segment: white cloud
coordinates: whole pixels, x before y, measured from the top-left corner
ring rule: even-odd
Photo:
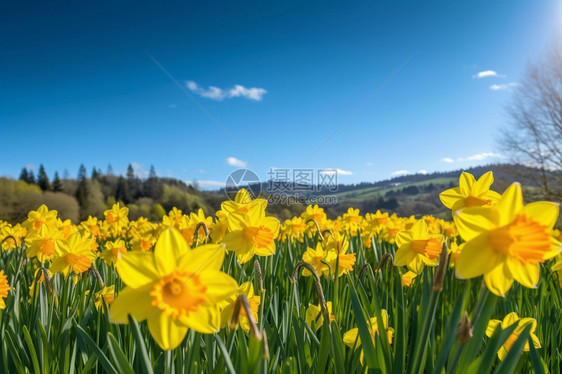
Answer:
[[[242,96],[252,100],[258,101],[262,101],[262,96],[267,92],[265,89],[252,87],[253,88],[246,88],[241,85],[235,85],[235,88],[230,89],[229,93],[229,97],[235,97]]]
[[[340,169],[336,169],[337,174],[342,175],[353,175],[353,172],[351,171],[344,170]]]
[[[400,176],[410,174],[412,173],[408,170],[398,170],[393,172],[389,175],[394,176]]]
[[[499,84],[492,84],[489,88],[494,91],[503,90],[509,90],[513,88],[518,86],[519,84],[515,82],[509,82],[511,83]]]
[[[484,152],[482,153],[476,154],[463,159],[463,158],[458,159],[458,161],[479,161],[483,160],[487,158],[503,158],[503,155],[496,153],[488,152]]]
[[[498,153],[488,152],[484,152],[476,154],[467,157],[455,158],[457,159],[449,158],[444,158],[440,160],[447,163],[461,162],[472,161],[481,161],[490,158],[497,158],[501,159],[505,157],[504,156]]]
[[[423,169],[421,170],[420,171],[419,169],[418,174],[428,174],[428,171]]]
[[[145,167],[145,165],[137,162],[132,162],[131,165],[133,168],[135,175],[140,178],[147,178],[149,174],[149,172]]]
[[[215,189],[224,188],[226,185],[224,181],[202,180],[192,180],[190,181],[185,181],[186,184],[191,185],[197,185],[199,189],[206,190],[210,190]]]
[[[505,78],[505,75],[501,74],[499,74],[495,71],[491,70],[485,70],[487,71],[482,71],[473,76],[473,78],[482,79],[480,78],[492,77]]]
[[[244,168],[247,166],[247,162],[245,161],[240,160],[234,157],[228,157],[226,160],[227,164],[231,166],[239,167],[240,168]]]
[[[200,96],[220,101],[226,98],[240,97],[244,97],[250,100],[259,101],[263,100],[263,95],[268,92],[266,89],[253,87],[249,88],[237,84],[232,88],[228,89],[224,89],[210,85],[207,89],[199,86],[195,81],[187,81],[186,86],[192,91]]]

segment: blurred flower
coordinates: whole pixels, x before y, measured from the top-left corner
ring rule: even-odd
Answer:
[[[515,329],[503,344],[497,353],[500,360],[504,360],[506,356],[513,344],[528,325],[531,325],[530,336],[535,348],[541,348],[541,344],[535,332],[536,331],[537,323],[534,318],[519,318],[516,313],[512,312],[504,317],[503,321],[493,319],[489,321],[486,331],[486,336],[491,337],[494,331],[499,324],[503,330],[517,322],[517,326]],[[530,349],[529,341],[526,341],[524,346],[523,351],[529,351]]]
[[[7,278],[5,274],[4,275],[4,270],[0,270],[0,309],[5,309],[6,306],[4,300],[8,295],[8,293],[11,289],[7,280]]]

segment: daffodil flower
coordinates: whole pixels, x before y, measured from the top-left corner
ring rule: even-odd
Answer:
[[[504,193],[496,205],[492,208],[475,207],[463,209],[455,214],[454,219],[460,234],[466,242],[456,262],[456,275],[461,278],[473,278],[484,274],[484,280],[489,290],[499,296],[505,295],[515,279],[525,287],[535,288],[539,282],[540,266],[545,260],[555,257],[560,251],[560,243],[550,234],[559,214],[559,204],[550,202],[535,202],[524,206],[521,187],[518,183],[514,183]]]
[[[436,266],[440,254],[442,250],[442,235],[430,233],[427,224],[425,220],[419,220],[407,231],[402,231],[397,234],[396,239],[396,243],[398,247],[394,261],[397,266],[408,266],[409,270],[418,274],[423,270],[424,264],[431,266]]]
[[[343,337],[343,341],[348,347],[352,347],[359,348],[361,345],[361,341],[358,328],[353,328],[345,333]],[[383,325],[387,332],[387,338],[390,344],[392,344],[394,329],[388,327],[388,314],[385,309],[381,309],[381,314]],[[377,318],[374,317],[369,320],[369,330],[374,346],[375,342],[375,335],[379,333]],[[363,363],[364,353],[362,349],[360,357],[361,363]]]
[[[221,310],[221,327],[226,327],[232,318],[235,304],[237,300],[238,295],[244,294],[246,295],[251,308],[252,314],[256,323],[258,320],[258,314],[261,298],[259,295],[255,295],[252,281],[248,281],[241,284],[237,293],[232,295],[229,299],[225,301],[219,306]],[[250,323],[248,317],[244,308],[240,308],[240,313],[239,324],[245,332],[250,332]]]
[[[5,309],[6,305],[5,306],[4,298],[6,298],[10,289],[9,283],[8,283],[6,275],[4,274],[4,270],[0,270],[0,309]]]
[[[527,326],[531,324],[530,336],[535,348],[541,348],[541,344],[535,332],[536,331],[537,323],[534,318],[519,318],[516,313],[512,312],[504,317],[503,321],[493,319],[489,321],[486,331],[486,336],[491,337],[499,324],[503,330],[517,322],[517,326],[515,329],[503,344],[497,353],[500,360],[503,361],[514,343]],[[524,346],[523,351],[530,351],[530,346],[528,340]]]
[[[129,313],[139,321],[147,320],[149,331],[159,346],[166,350],[172,350],[180,344],[190,328],[201,333],[216,333],[220,327],[220,317],[219,304],[237,293],[238,285],[232,277],[220,271],[224,260],[225,251],[222,245],[215,244],[203,245],[191,250],[182,236],[175,228],[167,228],[161,234],[155,245],[154,252],[127,252],[116,265],[117,272],[127,287],[122,290],[110,308],[110,319],[116,323],[127,323]]]
[[[489,190],[493,182],[493,173],[490,171],[481,176],[477,181],[472,174],[465,172],[462,173],[459,179],[459,187],[446,190],[440,194],[440,199],[445,206],[453,211],[453,212],[466,207],[474,207],[485,206],[489,207],[493,205],[499,200],[500,196],[497,192]]]

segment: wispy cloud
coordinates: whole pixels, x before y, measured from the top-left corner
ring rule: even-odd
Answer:
[[[505,90],[510,90],[513,88],[518,86],[519,84],[515,82],[509,82],[511,83],[499,84],[492,84],[489,88],[494,91]]]
[[[247,166],[247,162],[245,161],[240,160],[234,157],[228,157],[226,160],[227,164],[231,166],[242,168],[244,168]]]
[[[214,86],[210,86],[206,88],[199,86],[195,81],[187,81],[186,86],[187,84],[188,89],[200,96],[220,101],[226,98],[240,97],[244,97],[250,100],[258,101],[262,101],[263,97],[268,91],[264,89],[255,87],[247,88],[238,84],[229,89],[224,89]]]
[[[428,171],[423,169],[421,170],[420,170],[416,173],[421,174],[428,174]]]
[[[410,174],[412,173],[408,170],[398,170],[393,172],[389,175],[394,176],[400,176]]]
[[[344,176],[349,175],[353,175],[353,173],[354,172],[340,169],[335,169],[338,175],[342,175]]]
[[[490,77],[505,78],[506,76],[502,74],[498,74],[496,71],[490,70],[485,70],[487,71],[482,71],[474,75],[473,74],[473,78],[479,79],[484,78]]]
[[[224,181],[202,180],[193,180],[189,181],[185,181],[186,183],[187,184],[192,185],[196,185],[199,189],[203,190],[207,190],[218,189],[226,187],[226,183]]]
[[[448,157],[441,159],[442,162],[449,163],[461,162],[472,161],[480,161],[491,158],[496,158],[500,159],[504,158],[504,156],[498,153],[488,152],[483,152],[481,153],[475,154],[467,157],[463,157],[454,159]]]

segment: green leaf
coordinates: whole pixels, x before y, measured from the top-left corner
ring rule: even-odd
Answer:
[[[87,333],[80,326],[76,325],[75,328],[78,337],[94,352],[103,368],[108,372],[114,374],[118,374],[118,372],[103,352]]]

